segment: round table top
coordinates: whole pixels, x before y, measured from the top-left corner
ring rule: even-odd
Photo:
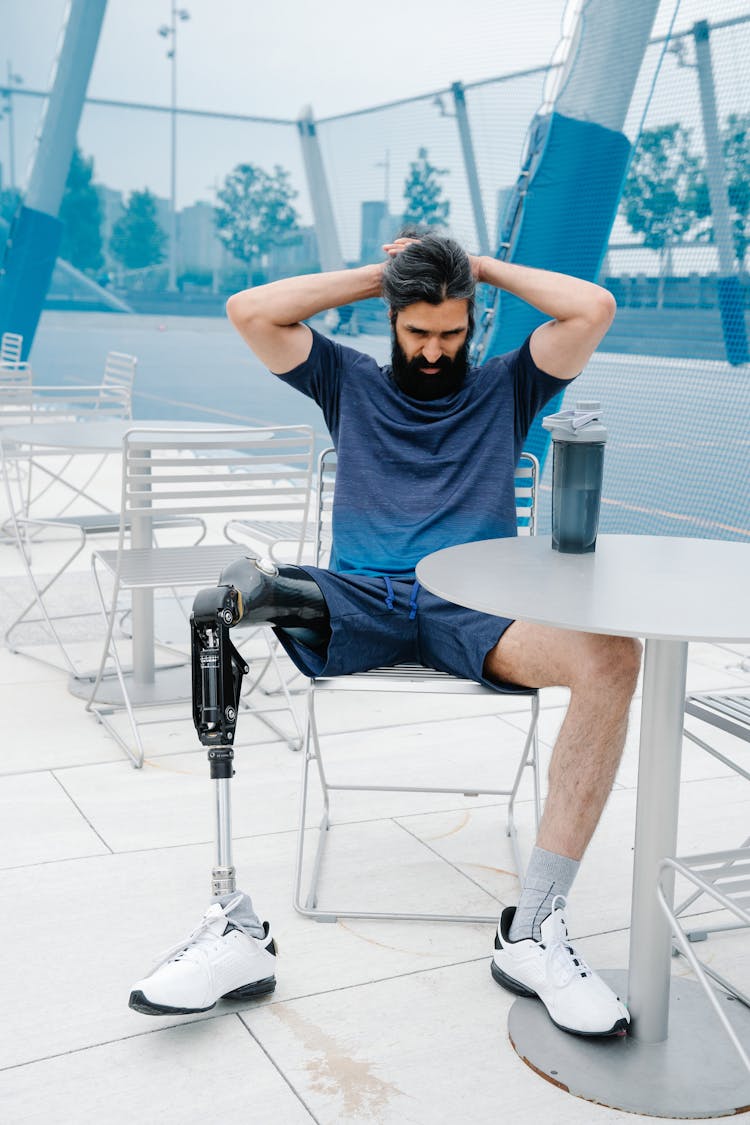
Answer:
[[[448,601],[487,613],[562,628],[604,634],[687,641],[750,641],[750,543],[689,538],[625,535],[599,535],[595,552],[581,555],[563,554],[552,550],[550,537],[542,535],[481,541],[443,549],[422,559],[415,570],[419,581],[427,589]]]
[[[132,430],[148,430],[163,434],[173,434],[175,430],[194,431],[247,429],[237,424],[204,422],[191,423],[183,420],[148,419],[144,420],[108,418],[103,420],[89,419],[81,421],[72,420],[56,422],[50,421],[12,425],[0,427],[0,437],[18,444],[82,452],[113,452],[121,449],[125,434]]]

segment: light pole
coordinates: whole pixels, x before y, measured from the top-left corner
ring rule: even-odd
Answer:
[[[386,149],[384,160],[376,162],[374,166],[384,168],[384,199],[386,206],[386,213],[390,213],[390,168],[391,164],[390,157],[390,149]]]
[[[14,189],[16,185],[15,180],[15,159],[12,87],[23,83],[22,77],[18,74],[14,73],[11,61],[7,60],[7,87],[3,95],[5,106],[3,111],[8,120],[9,167],[9,188]]]
[[[177,288],[176,279],[177,234],[176,227],[176,142],[177,60],[177,21],[186,21],[191,17],[185,8],[178,8],[173,0],[171,4],[171,19],[169,25],[162,25],[158,30],[158,35],[168,40],[170,44],[165,56],[171,61],[171,109],[170,118],[171,130],[170,191],[169,230],[168,291],[175,292]]]

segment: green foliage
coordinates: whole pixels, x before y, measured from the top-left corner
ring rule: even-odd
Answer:
[[[744,265],[747,248],[750,243],[750,114],[731,114],[727,117],[722,137],[722,144],[725,167],[728,199],[731,215],[736,256],[740,265]]]
[[[72,156],[59,215],[64,227],[58,255],[80,270],[90,271],[99,270],[103,266],[101,228],[101,214],[98,195],[92,183],[94,166],[92,157],[86,158],[76,145]]]
[[[138,269],[156,265],[164,260],[166,253],[167,235],[159,225],[157,218],[156,198],[147,188],[142,191],[133,191],[127,201],[124,213],[114,225],[110,243],[110,249],[114,257],[128,269]]]
[[[405,203],[403,221],[405,225],[419,224],[435,227],[446,227],[450,209],[450,201],[442,199],[443,189],[439,179],[448,173],[448,169],[440,169],[429,162],[427,149],[422,147],[418,151],[417,160],[410,163],[409,175],[405,181],[403,196]]]
[[[272,248],[284,242],[289,233],[298,229],[298,214],[291,201],[298,195],[289,182],[290,173],[276,164],[272,174],[253,164],[239,164],[225,179],[223,187],[217,194],[216,225],[220,239],[237,260],[247,263],[266,254]]]
[[[690,151],[691,130],[677,123],[642,131],[629,170],[622,196],[621,209],[632,231],[642,235],[645,246],[663,253],[675,242],[696,231],[700,221],[709,214],[707,189],[701,159]]]

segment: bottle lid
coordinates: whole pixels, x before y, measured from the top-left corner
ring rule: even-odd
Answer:
[[[605,443],[608,436],[607,430],[601,422],[602,407],[600,401],[586,400],[576,402],[574,409],[568,409],[546,417],[542,421],[542,426],[551,432],[554,440],[581,443]]]

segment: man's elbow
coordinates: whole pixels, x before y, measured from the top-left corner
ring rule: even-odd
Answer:
[[[250,291],[246,290],[234,294],[229,297],[225,306],[226,315],[234,327],[240,330],[252,320],[253,314],[253,302],[251,296]]]
[[[598,326],[608,329],[612,323],[616,314],[617,304],[614,295],[608,290],[602,287],[598,287],[598,291],[595,298],[591,312],[592,318]]]

